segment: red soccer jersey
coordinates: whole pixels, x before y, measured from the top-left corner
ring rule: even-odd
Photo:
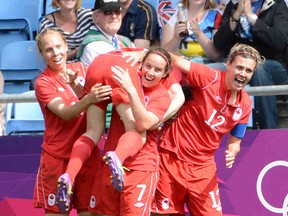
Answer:
[[[170,87],[172,85],[176,83],[179,83],[178,79],[176,77],[174,72],[172,71],[167,78],[161,80],[161,84],[168,90]]]
[[[127,93],[121,86],[112,76],[111,67],[116,65],[128,70],[133,84],[135,86],[136,90],[141,97],[143,97],[143,92],[142,88],[137,71],[139,65],[131,66],[131,63],[126,63],[124,58],[122,56],[122,51],[115,51],[107,54],[100,55],[95,58],[91,64],[88,69],[86,80],[85,90],[84,91],[85,93],[89,92],[93,85],[97,83],[101,83],[103,85],[110,85],[112,88],[111,98],[113,105],[117,105],[120,103],[129,103],[129,98]],[[103,101],[96,104],[95,105],[99,107],[105,111],[107,106],[111,101],[107,101]]]
[[[61,97],[67,106],[75,104],[78,100],[78,98],[73,91],[69,85],[64,83],[61,76],[54,72],[48,67],[45,70],[38,78],[35,85],[35,93],[43,114],[44,115],[45,125],[44,140],[42,146],[42,148],[50,154],[57,158],[69,159],[71,153],[73,145],[77,138],[85,132],[86,128],[86,116],[84,111],[78,116],[70,121],[66,121],[56,115],[48,109],[47,104],[53,99],[57,97]],[[72,63],[67,65],[67,69],[71,69],[75,71],[79,70],[77,77],[78,82],[84,86],[86,74],[86,69],[83,64],[78,62],[79,63]]]
[[[127,167],[132,170],[153,171],[158,171],[158,152],[157,148],[158,148],[156,140],[156,136],[159,129],[154,130],[148,130],[146,134],[146,141],[141,150],[135,155],[126,159],[123,164],[126,168]],[[171,98],[168,93],[166,88],[161,84],[157,87],[152,89],[144,89],[145,101],[147,111],[154,113],[159,119],[161,121],[171,102]]]
[[[230,92],[227,88],[225,82],[226,72],[221,72],[217,70],[208,68],[207,66],[196,63],[191,63],[191,68],[189,72],[185,77],[189,81],[192,92],[193,99],[185,103],[179,110],[177,119],[173,121],[171,126],[167,128],[166,132],[161,138],[161,147],[174,152],[178,155],[178,158],[187,162],[197,164],[209,163],[214,161],[214,153],[219,146],[221,142],[222,137],[240,123],[248,123],[252,108],[252,103],[248,94],[243,90],[239,91],[237,96],[236,101],[232,106],[227,103],[230,96]]]
[[[157,148],[156,137],[158,130],[148,130],[146,137],[146,142],[143,147],[135,156],[127,158],[124,162],[124,166],[132,170],[154,171],[158,171],[158,153]],[[173,76],[169,76],[164,82],[157,87],[152,89],[144,89],[144,94],[146,109],[151,112],[158,116],[159,120],[161,121],[171,102],[171,98],[168,93],[166,88],[169,88],[172,84],[176,82],[175,78]],[[104,152],[108,151],[112,151],[116,149],[117,143],[121,135],[125,133],[124,125],[115,109],[113,109],[111,123],[105,147]]]

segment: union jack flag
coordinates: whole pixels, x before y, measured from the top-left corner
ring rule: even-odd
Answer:
[[[170,19],[174,14],[176,10],[172,7],[172,1],[170,0],[159,0],[158,9],[158,22],[161,27],[163,27]]]

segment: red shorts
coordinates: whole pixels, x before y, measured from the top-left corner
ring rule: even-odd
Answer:
[[[146,216],[150,216],[151,210],[151,205],[154,198],[156,187],[158,180],[158,172],[144,171],[125,171],[124,180],[124,188],[122,192],[118,192],[111,186],[110,181],[110,172],[106,164],[102,170],[102,174],[103,174],[101,179],[95,178],[94,186],[92,190],[92,196],[95,201],[89,210],[98,214],[114,215],[129,216],[141,215]]]
[[[89,210],[90,212],[94,212],[98,214],[114,215],[119,215],[120,204],[119,201],[119,194],[112,186],[110,182],[110,177],[111,173],[108,167],[103,160],[101,163],[100,168],[96,170],[95,178],[94,183],[91,190],[91,201],[89,206]]]
[[[197,166],[178,160],[177,155],[173,152],[168,151],[164,149],[160,149],[160,164],[159,183],[156,190],[155,199],[152,206],[152,212],[163,214],[174,214],[172,213],[185,214],[184,206],[185,202],[191,215],[218,216],[222,215],[222,210],[219,193],[216,171],[216,163],[201,166]]]
[[[34,192],[34,207],[39,208],[43,208],[49,212],[60,213],[60,212],[56,204],[57,182],[60,175],[64,173],[68,164],[68,160],[58,159],[49,154],[45,151],[42,151],[40,163],[35,185]],[[78,174],[75,180],[73,187],[73,193],[71,197],[71,201],[73,208],[81,211],[79,212],[87,211],[90,202],[91,188],[93,184],[95,175],[95,170],[98,169],[100,158],[99,149],[95,147],[91,155],[88,160],[87,160]]]
[[[95,176],[95,170],[101,169],[100,168],[100,164],[102,160],[99,148],[95,146],[93,150],[93,151],[88,159],[84,164],[82,168],[75,178],[75,185],[73,190],[74,196],[73,207],[76,209],[80,210],[85,209],[85,211],[88,210],[89,204],[90,204],[91,190],[94,182]]]
[[[112,88],[112,94],[110,95],[112,100],[113,105],[117,105],[121,103],[129,103],[129,98],[127,93],[121,86],[112,76],[111,67],[117,65],[124,69],[129,71],[130,77],[137,91],[139,96],[143,95],[142,87],[140,81],[138,73],[137,74],[138,69],[138,65],[132,67],[130,64],[126,63],[124,58],[120,54],[114,53],[116,54],[105,54],[97,56],[94,60],[90,65],[87,72],[85,88],[84,89],[84,93],[87,94],[95,84],[100,83],[103,85],[110,85]],[[106,106],[112,101],[103,101],[96,104],[95,105],[99,107],[106,112]]]

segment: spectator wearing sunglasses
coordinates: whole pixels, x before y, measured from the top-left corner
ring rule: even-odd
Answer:
[[[122,9],[119,0],[97,0],[94,5],[93,20],[94,24],[89,30],[86,36],[82,42],[80,49],[78,53],[78,57],[82,63],[83,63],[87,66],[89,66],[95,57],[101,54],[107,53],[111,51],[125,47],[135,47],[131,40],[124,36],[118,35],[117,33],[121,26],[122,22]]]

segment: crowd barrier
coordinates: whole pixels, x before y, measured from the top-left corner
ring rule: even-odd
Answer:
[[[251,87],[247,87],[246,90],[247,91],[249,95],[254,96],[275,95],[288,95],[288,85],[272,85],[270,86],[263,86]],[[35,92],[34,91],[31,91],[20,94],[0,94],[0,103],[6,103],[25,102],[36,102]]]

